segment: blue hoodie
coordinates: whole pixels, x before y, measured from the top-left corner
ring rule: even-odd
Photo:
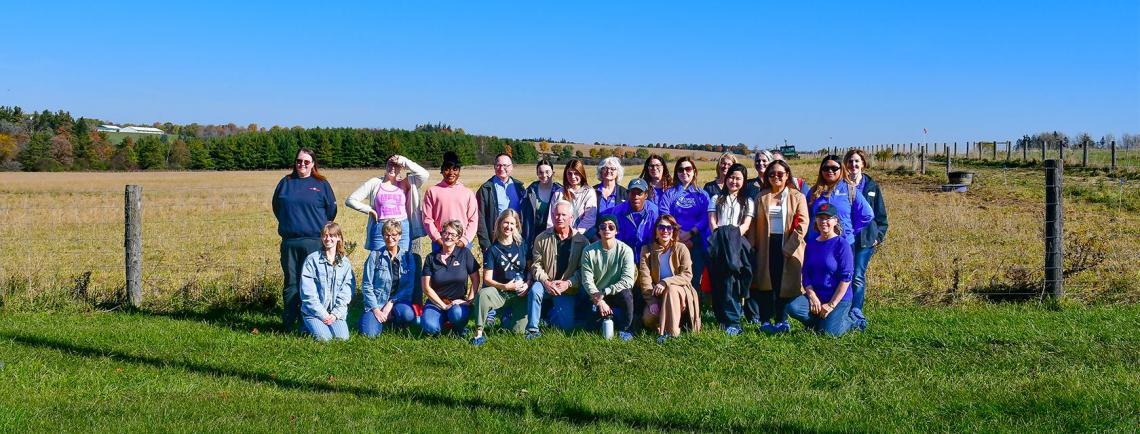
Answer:
[[[807,239],[816,239],[819,235],[814,226],[815,210],[823,203],[829,203],[834,207],[842,229],[841,235],[847,244],[853,244],[857,234],[873,220],[874,216],[873,210],[862,194],[855,192],[853,202],[847,182],[840,181],[833,192],[828,196],[822,195],[811,203],[809,209],[809,229]],[[809,201],[812,194],[810,191],[808,195]]]

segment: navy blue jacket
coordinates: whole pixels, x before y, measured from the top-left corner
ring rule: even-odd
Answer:
[[[888,228],[888,218],[883,196],[878,184],[869,176],[864,174],[862,178],[861,183],[857,188],[870,205],[874,214],[874,218],[867,226],[863,228],[857,236],[855,241],[860,248],[869,248],[884,241]]]
[[[284,239],[319,238],[322,229],[327,222],[335,220],[337,213],[336,199],[330,184],[313,176],[305,178],[298,178],[288,175],[280,180],[273,194],[272,203],[273,212],[278,222],[278,234]]]

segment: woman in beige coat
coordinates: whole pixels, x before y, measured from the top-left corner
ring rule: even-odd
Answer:
[[[647,329],[656,328],[659,344],[679,335],[683,318],[687,317],[689,328],[696,333],[701,327],[698,295],[692,284],[692,260],[688,248],[682,243],[678,243],[680,228],[676,220],[670,215],[663,215],[656,220],[654,228],[654,241],[642,247],[640,254],[639,269],[637,284],[646,302],[646,307],[643,314],[643,321]]]
[[[776,160],[769,164],[764,176],[768,186],[760,191],[756,199],[756,217],[753,221],[752,242],[755,249],[754,264],[754,278],[752,282],[750,303],[756,302],[760,313],[761,330],[768,333],[788,332],[789,328],[784,306],[803,292],[801,273],[804,259],[805,239],[809,224],[807,199],[789,180],[793,179],[790,166],[782,160]]]

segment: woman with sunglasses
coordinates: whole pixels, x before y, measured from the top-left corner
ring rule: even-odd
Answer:
[[[322,248],[321,233],[325,224],[335,219],[337,214],[336,199],[330,184],[325,177],[319,174],[314,152],[309,149],[300,149],[296,156],[292,172],[281,179],[275,189],[272,199],[272,208],[278,224],[278,233],[282,240],[280,246],[280,261],[284,279],[282,325],[285,331],[295,330],[301,311],[301,302],[299,291],[302,265],[308,256]]]
[[[425,262],[422,273],[422,284],[425,300],[421,323],[424,332],[432,336],[440,335],[445,321],[451,324],[452,330],[461,335],[466,335],[466,326],[471,314],[471,303],[479,281],[478,264],[470,250],[464,244],[464,224],[457,220],[450,220],[444,224],[440,233],[440,249],[430,254]]]
[[[399,241],[399,247],[403,250],[409,250],[413,239],[424,236],[423,232],[420,195],[420,189],[429,176],[428,172],[421,166],[401,155],[394,155],[387,160],[385,175],[381,177],[373,177],[356,189],[345,201],[346,206],[369,216],[364,247],[368,250],[370,258],[386,246],[383,231],[384,223],[390,219],[400,224],[402,237]],[[401,174],[406,168],[408,172],[406,177],[401,178]]]
[[[647,306],[642,317],[645,329],[656,329],[659,343],[663,343],[670,338],[674,338],[680,335],[682,319],[687,317],[689,329],[697,333],[701,328],[698,293],[692,283],[692,261],[690,257],[690,251],[685,244],[679,242],[680,227],[672,216],[664,215],[656,220],[654,242],[643,246],[640,252],[639,271],[637,281],[639,288]]]
[[[692,255],[692,271],[691,282],[694,288],[699,288],[707,259],[707,248],[705,241],[709,234],[708,206],[710,199],[705,191],[697,187],[698,170],[691,157],[685,156],[676,161],[673,174],[674,178],[673,186],[663,195],[661,214],[674,216],[679,227],[676,233],[678,241],[683,244]]]
[[[776,160],[768,165],[765,172],[765,187],[756,197],[758,215],[753,224],[754,272],[746,313],[761,322],[760,331],[771,333],[790,331],[784,306],[802,293],[801,276],[805,245],[805,239],[809,224],[809,214],[806,197],[795,187],[790,166],[784,161]]]
[[[878,246],[884,241],[888,228],[887,212],[882,193],[877,183],[868,175],[863,172],[868,167],[866,155],[862,149],[852,149],[846,153],[844,160],[847,171],[847,179],[871,206],[875,218],[856,235],[856,239],[853,245],[854,267],[854,273],[852,281],[852,305],[851,314],[858,328],[865,329],[867,322],[862,310],[864,305],[866,285],[866,274],[869,263]]]
[[[822,204],[827,203],[832,205],[836,216],[839,222],[843,239],[849,245],[855,243],[855,235],[870,223],[874,217],[873,211],[870,205],[864,197],[856,191],[853,183],[846,179],[846,171],[843,167],[842,160],[837,155],[828,155],[821,163],[817,179],[808,196],[810,209],[814,211]],[[814,238],[819,236],[814,227],[809,228],[808,239]],[[814,221],[814,214],[809,216]]]

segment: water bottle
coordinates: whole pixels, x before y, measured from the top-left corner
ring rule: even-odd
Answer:
[[[614,324],[613,320],[611,316],[606,316],[602,321],[601,326],[601,330],[603,338],[607,340],[612,340],[615,334],[614,331]]]

